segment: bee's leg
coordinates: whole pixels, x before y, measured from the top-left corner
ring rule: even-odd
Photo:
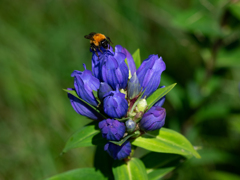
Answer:
[[[99,60],[99,56],[97,51],[94,47],[93,49],[95,53],[98,57]]]
[[[106,37],[110,43],[111,41],[112,45],[113,43],[110,39],[109,37]]]
[[[100,48],[99,46],[98,49],[101,53],[103,53],[101,49]]]

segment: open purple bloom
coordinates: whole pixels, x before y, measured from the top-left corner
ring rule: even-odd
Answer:
[[[143,97],[146,96],[148,97],[150,95],[157,89],[160,83],[161,75],[161,74],[166,68],[166,66],[164,62],[161,57],[159,58],[158,59],[158,55],[151,55],[147,58],[149,59],[144,60],[140,67],[138,68],[137,73],[138,78],[142,88],[145,90]]]
[[[104,111],[109,117],[114,118],[121,118],[126,115],[128,108],[128,103],[126,99],[125,98],[125,94],[121,93],[118,89],[116,91],[112,91],[108,93],[104,96],[103,105]]]
[[[103,118],[102,116],[88,105],[80,100],[74,96],[68,93],[68,96],[70,100],[71,104],[75,111],[79,114],[87,117],[94,120],[102,120]],[[75,90],[73,89],[67,88],[70,90]]]
[[[152,131],[158,129],[160,129],[165,123],[166,111],[165,109],[161,107],[157,107],[153,106],[144,114],[140,122],[140,128],[146,131]]]
[[[107,119],[105,120],[104,120],[100,122],[99,123],[99,128],[101,129],[102,135],[102,136],[108,140],[114,141],[118,141],[122,138],[124,134],[126,129],[124,123],[122,122],[120,122],[116,120],[111,119]]]
[[[93,76],[91,71],[90,70],[86,70],[86,67],[84,63],[84,67],[85,69],[83,72],[75,70],[71,75],[73,78],[74,76],[74,86],[79,97],[90,104],[97,107],[98,103],[94,96],[92,90],[96,91],[98,90],[100,85],[100,81],[95,77]]]
[[[111,157],[115,160],[120,160],[125,158],[129,156],[131,152],[131,143],[128,141],[125,142],[121,145],[123,146],[119,146],[115,144],[109,142],[104,146],[104,150],[108,152]]]
[[[94,52],[92,60],[92,69],[94,76],[98,78],[101,82],[103,81],[107,83],[111,86],[114,91],[118,85],[120,89],[125,88],[126,88],[127,84],[129,71],[126,63],[125,62],[126,55],[124,53],[115,51],[115,53],[109,50],[103,50],[103,53],[97,53],[100,55],[97,57]]]

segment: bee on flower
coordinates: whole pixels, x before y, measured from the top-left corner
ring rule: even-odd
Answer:
[[[130,156],[131,150],[131,143],[130,139],[125,140],[120,146],[113,142],[122,141],[125,137],[129,137],[136,132],[139,131],[140,135],[147,131],[152,131],[160,128],[165,124],[166,111],[162,106],[166,97],[162,98],[149,109],[146,99],[159,88],[162,72],[167,68],[162,58],[157,55],[151,55],[143,61],[139,68],[137,69],[132,55],[126,49],[119,45],[115,46],[114,50],[110,45],[111,39],[102,34],[98,33],[91,33],[84,38],[90,39],[91,46],[90,50],[92,54],[92,71],[88,70],[84,64],[84,71],[81,72],[76,70],[71,74],[74,79],[74,88],[70,89],[76,92],[78,98],[69,93],[68,96],[75,111],[80,114],[94,120],[99,121],[98,126],[101,131],[102,135],[109,142],[105,145],[104,149],[112,158],[120,160]],[[97,96],[92,92],[97,90]]]

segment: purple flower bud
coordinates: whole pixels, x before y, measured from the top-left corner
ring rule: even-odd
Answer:
[[[99,127],[101,130],[103,138],[106,138],[108,140],[115,141],[119,141],[123,136],[125,132],[125,126],[123,122],[120,122],[116,120],[111,119],[108,119],[104,120],[100,122],[99,123]]]
[[[131,75],[133,75],[136,71],[136,66],[132,56],[127,50],[127,49],[122,47],[121,45],[116,45],[115,48],[115,52],[121,52],[125,54],[126,56],[129,69],[131,71]]]
[[[128,84],[128,97],[129,99],[133,99],[135,97],[140,93],[141,89],[139,81],[137,76],[135,72],[129,81]]]
[[[87,117],[94,120],[102,120],[103,118],[102,116],[88,105],[80,100],[74,96],[68,93],[68,96],[70,100],[71,104],[75,111],[79,114]],[[74,90],[75,89],[67,88],[70,90]]]
[[[166,97],[166,95],[164,96],[156,102],[153,106],[163,107],[161,106],[164,104]],[[166,86],[162,86],[159,88],[163,88]]]
[[[165,123],[166,111],[164,108],[160,107],[154,107],[154,106],[144,114],[140,122],[140,128],[146,131],[152,131],[158,129],[160,129],[164,124]]]
[[[94,51],[90,51],[93,53],[92,58],[92,69],[93,75],[101,81],[103,81],[102,76],[102,66],[105,61],[108,57],[109,56],[114,56],[114,52],[112,50],[112,46],[111,49],[107,49],[107,50],[103,48],[101,48],[102,53],[99,51],[97,51],[98,55],[98,57]]]
[[[106,50],[97,57],[94,52],[92,60],[92,69],[94,76],[98,78],[101,82],[103,81],[107,83],[111,86],[113,90],[116,90],[117,85],[118,85],[120,89],[125,89],[127,85],[129,71],[126,63],[125,62],[126,55],[124,53],[115,51],[115,53],[109,50]]]
[[[129,156],[131,152],[131,143],[128,141],[125,142],[120,146],[117,145],[109,142],[104,146],[104,150],[108,152],[111,157],[115,160],[120,160],[125,158]]]
[[[118,88],[116,91],[112,91],[108,93],[104,96],[103,105],[104,111],[109,117],[114,118],[121,118],[126,115],[128,108],[128,103],[126,99],[125,98],[125,94],[119,92]]]
[[[118,52],[113,55],[115,56],[108,56],[107,60],[106,58],[105,60],[102,67],[102,77],[103,81],[107,82],[111,87],[115,90],[118,84],[120,89],[125,89],[127,85],[129,71],[125,61],[126,56],[122,53]]]
[[[110,92],[111,90],[112,92],[112,88],[107,84],[108,83],[102,82],[100,83],[100,87],[98,91],[98,97],[101,101],[103,99],[104,95]]]
[[[161,74],[166,68],[166,66],[164,62],[161,57],[159,58],[158,59],[158,55],[150,55],[148,59],[144,60],[140,67],[138,68],[137,73],[138,78],[142,88],[145,90],[143,97],[146,96],[148,97],[150,95],[157,89],[160,83],[161,75]]]
[[[136,127],[136,122],[130,119],[125,122],[125,123],[127,131],[128,132],[130,133],[134,131]]]
[[[100,85],[100,81],[95,77],[92,74],[90,70],[86,70],[86,67],[84,63],[84,67],[85,69],[83,72],[75,70],[71,75],[73,78],[74,76],[74,86],[79,97],[90,104],[97,107],[98,103],[94,96],[92,90],[96,91],[98,90]]]

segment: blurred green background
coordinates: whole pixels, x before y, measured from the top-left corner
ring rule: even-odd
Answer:
[[[169,85],[177,81],[177,86],[167,96],[167,100],[164,106],[167,110],[166,127],[173,129],[183,134],[196,146],[201,146],[200,152],[202,159],[192,159],[184,163],[163,179],[192,180],[230,180],[240,179],[240,52],[240,2],[236,0],[229,1],[223,0],[174,0],[170,1],[148,0],[104,0],[100,1],[92,0],[0,0],[0,107],[1,111],[0,116],[0,179],[9,180],[43,179],[61,172],[76,168],[93,166],[95,147],[75,149],[61,156],[60,154],[67,139],[74,131],[91,121],[79,116],[72,108],[66,94],[62,89],[73,86],[73,80],[70,76],[73,70],[83,70],[82,63],[86,63],[88,69],[91,69],[91,54],[89,50],[90,42],[82,37],[91,32],[99,32],[108,35],[115,45],[119,44],[128,49],[131,54],[140,47],[142,61],[151,54],[162,56],[168,67],[162,76],[161,85]]]

